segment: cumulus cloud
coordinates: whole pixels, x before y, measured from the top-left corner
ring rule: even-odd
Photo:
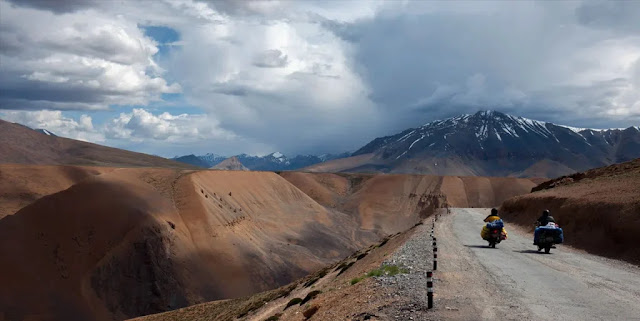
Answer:
[[[440,2],[418,1],[198,1],[186,0],[156,1],[153,6],[140,6],[138,2],[90,2],[77,7],[74,1],[54,5],[33,0],[14,6],[0,0],[0,59],[0,109],[117,109],[120,104],[138,107],[107,121],[109,129],[102,131],[108,141],[155,142],[192,142],[196,153],[225,147],[221,153],[268,152],[269,147],[287,153],[317,153],[354,149],[377,136],[388,134],[438,118],[485,109],[495,109],[528,117],[581,127],[623,127],[640,123],[640,43],[638,2]],[[202,113],[172,115],[147,108],[167,93],[181,93],[184,104],[200,109]],[[159,26],[179,33],[179,41],[165,47],[145,35],[141,26]]]
[[[204,115],[185,114],[173,115],[167,112],[155,115],[144,109],[136,109],[129,113],[122,113],[117,117],[108,122],[104,129],[106,137],[116,139],[128,139],[136,141],[153,140],[159,140],[171,142],[179,142],[208,139],[232,139],[236,137],[233,133],[220,129],[216,121]]]
[[[62,111],[54,110],[42,110],[40,111],[0,111],[0,117],[7,121],[23,124],[34,129],[42,128],[50,131],[59,136],[76,139],[84,141],[97,142],[104,142],[105,138],[104,134],[94,128],[91,116],[84,114],[80,116],[78,120],[63,115]]]
[[[0,109],[35,109],[44,108],[67,109],[105,109],[112,105],[144,105],[159,99],[162,93],[178,93],[181,89],[177,83],[169,84],[162,76],[163,70],[154,62],[153,57],[158,51],[155,42],[145,36],[135,22],[102,14],[94,10],[57,15],[47,11],[19,7],[0,1],[2,16],[0,20],[0,40],[3,44],[0,50],[0,92]],[[45,3],[36,1],[29,4],[38,5]]]

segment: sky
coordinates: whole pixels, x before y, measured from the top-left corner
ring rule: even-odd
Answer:
[[[480,110],[496,110],[524,117],[578,127],[617,128],[640,125],[640,1],[542,1],[538,2],[426,1],[195,1],[191,0],[93,1],[0,0],[0,118],[35,128],[45,128],[61,136],[168,157],[179,155],[213,153],[221,155],[247,154],[262,155],[277,151],[287,155],[334,153],[355,150],[377,137],[392,134],[439,119]]]

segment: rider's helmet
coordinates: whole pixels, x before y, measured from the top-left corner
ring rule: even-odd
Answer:
[[[544,215],[542,216],[548,216],[550,215],[550,211],[547,209],[545,209],[542,214]]]
[[[492,208],[491,211],[491,215],[496,215],[497,217],[498,213],[498,210],[496,208]]]

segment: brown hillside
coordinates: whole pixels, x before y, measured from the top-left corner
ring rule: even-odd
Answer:
[[[37,165],[28,166],[13,164],[0,164],[0,219],[17,211],[36,200],[44,196],[62,191],[79,182],[90,177],[114,170],[116,168],[104,167],[57,166]]]
[[[363,278],[367,273],[380,267],[381,263],[392,253],[404,244],[416,231],[412,228],[405,232],[390,236],[379,243],[358,251],[343,260],[280,288],[237,299],[209,302],[169,312],[141,317],[133,320],[140,321],[166,321],[183,320],[202,321],[263,320],[304,320],[303,313],[312,305],[322,307],[310,320],[380,320],[367,312],[379,310],[402,300],[390,290],[375,286],[372,278]],[[302,298],[312,297],[309,304],[294,304],[287,308],[288,303],[295,298]],[[355,286],[349,283],[355,278],[361,279]],[[272,317],[279,315],[278,319]],[[309,295],[315,292],[315,296]]]
[[[564,228],[566,243],[602,255],[619,258],[634,262],[640,262],[640,248],[636,245],[640,243],[640,158],[632,161],[596,169],[543,183],[535,189],[543,189],[533,193],[512,198],[503,203],[502,208],[505,218],[530,228],[543,209],[549,209],[560,226]]]
[[[283,177],[310,196],[320,204],[356,217],[363,228],[379,231],[383,234],[391,234],[405,230],[420,219],[431,213],[433,209],[444,206],[457,207],[490,207],[497,206],[510,197],[527,193],[540,181],[536,179],[528,179],[493,177],[472,177],[413,175],[399,174],[387,175],[330,173],[281,172]]]
[[[211,169],[224,170],[233,170],[244,171],[248,171],[249,169],[242,164],[236,156],[233,156],[212,167],[211,168]]]
[[[372,154],[364,154],[362,155],[332,160],[309,166],[305,168],[301,169],[301,171],[316,172],[340,172],[348,170],[372,163],[374,155]]]
[[[356,222],[346,214],[328,211],[278,175],[266,172],[239,172],[217,171],[187,172],[169,169],[120,169],[85,179],[63,191],[43,197],[15,213],[0,220],[0,294],[0,309],[9,320],[21,320],[37,317],[44,320],[75,319],[112,320],[158,312],[204,301],[236,297],[270,289],[288,283],[340,258],[377,239],[373,233],[360,230]]]
[[[514,175],[518,177],[546,177],[550,178],[554,177],[558,177],[569,174],[575,173],[576,171],[570,168],[565,165],[551,160],[546,159],[537,162],[529,167],[523,171]]]
[[[35,131],[21,125],[0,120],[0,163],[32,164],[51,165],[59,164],[74,165],[121,166],[125,167],[132,166],[166,167],[177,168],[196,168],[190,165],[169,160],[161,157],[128,151],[65,138],[46,135]]]
[[[356,250],[367,246],[386,235],[405,230],[440,207],[470,205],[485,206],[530,189],[533,184],[530,180],[510,178],[490,179],[431,176],[302,173],[286,172],[281,176],[271,172],[217,171],[194,171],[154,168],[104,168],[60,166],[3,165],[1,173],[9,181],[0,187],[6,200],[13,200],[4,211],[16,213],[0,219],[0,308],[7,320],[39,319],[44,320],[116,320],[169,310],[206,301],[235,298],[282,286],[327,265],[338,261]],[[20,187],[29,198],[20,199],[10,192],[13,184]]]

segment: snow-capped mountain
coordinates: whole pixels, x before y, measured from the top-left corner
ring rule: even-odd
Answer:
[[[251,170],[275,171],[284,170],[294,170],[299,169],[326,161],[338,158],[348,157],[350,153],[336,154],[324,154],[320,156],[310,155],[300,155],[290,158],[279,152],[275,152],[264,156],[255,156],[244,154],[236,155],[238,161]],[[209,153],[201,156],[189,155],[172,158],[175,160],[197,166],[208,168],[215,166],[228,158],[224,156]]]
[[[208,165],[205,167],[211,167],[227,159],[228,157],[211,153],[208,153],[204,155],[198,156],[196,156]]]
[[[44,134],[48,136],[53,136],[57,137],[58,136],[53,133],[45,129],[39,128],[37,129],[33,129],[36,131],[40,133]]]
[[[575,128],[513,116],[494,111],[482,111],[472,115],[462,115],[443,120],[434,121],[417,128],[409,129],[395,135],[377,138],[357,151],[352,156],[372,154],[372,159],[365,164],[357,164],[355,168],[342,170],[446,174],[503,176],[508,175],[531,176],[555,176],[629,160],[640,156],[640,128],[614,129],[601,130]]]

